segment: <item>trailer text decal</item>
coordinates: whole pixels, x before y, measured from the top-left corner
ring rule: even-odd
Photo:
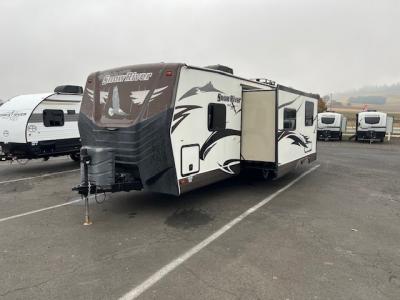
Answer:
[[[102,85],[105,85],[109,83],[127,82],[134,81],[145,81],[149,80],[152,75],[152,73],[143,73],[131,72],[126,73],[128,74],[122,75],[117,75],[113,76],[107,75],[103,78],[102,83]]]
[[[10,111],[12,112],[2,113],[0,114],[0,118],[4,119],[8,119],[12,121],[14,121],[18,119],[18,118],[22,116],[26,116],[27,114],[28,113],[14,111]]]

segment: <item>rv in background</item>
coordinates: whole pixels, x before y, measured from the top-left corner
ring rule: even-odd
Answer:
[[[239,174],[242,168],[260,169],[265,177],[276,178],[305,163],[316,160],[316,121],[318,95],[306,93],[265,80],[250,80],[234,76],[232,69],[218,65],[203,68],[180,64],[168,64],[160,63],[125,67],[93,73],[88,77],[83,97],[79,120],[79,129],[82,141],[81,158],[81,184],[73,189],[86,196],[90,193],[141,190],[177,195]]]
[[[369,142],[378,141],[383,142],[386,134],[393,131],[393,118],[382,112],[372,111],[367,111],[365,112],[361,112],[356,115],[356,141],[371,141]]]
[[[52,156],[69,155],[74,161],[79,161],[80,138],[77,123],[83,91],[81,86],[63,86],[57,87],[53,93],[24,95],[17,96],[4,103],[0,108],[0,160],[6,160],[45,158],[45,160]]]
[[[318,130],[317,128],[318,136],[318,140],[337,140],[342,141],[342,135],[346,130],[347,122],[347,118],[343,115],[339,113],[331,112],[318,113]]]

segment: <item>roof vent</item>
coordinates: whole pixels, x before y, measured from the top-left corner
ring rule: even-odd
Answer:
[[[83,94],[83,89],[81,86],[69,85],[63,85],[61,86],[57,86],[54,90],[55,93],[62,94]]]
[[[229,67],[218,64],[219,65],[215,65],[207,66],[205,68],[221,71],[226,73],[233,74],[233,69]]]
[[[268,85],[272,85],[275,86],[276,84],[276,82],[269,79],[263,78],[254,78],[256,79],[251,79],[251,80],[264,84]]]

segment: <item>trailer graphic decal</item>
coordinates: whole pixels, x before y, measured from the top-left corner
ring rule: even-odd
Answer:
[[[292,143],[291,144],[303,147],[304,148],[304,152],[306,153],[312,150],[311,143],[312,145],[312,143],[308,137],[302,134],[300,134],[294,131],[279,130],[278,133],[278,142],[286,138],[291,139]]]
[[[200,156],[201,160],[204,160],[211,149],[213,147],[214,147],[218,140],[230,136],[239,136],[241,135],[241,131],[232,129],[225,129],[218,131],[214,131],[207,139],[203,145],[200,150]]]
[[[201,106],[193,105],[183,105],[181,106],[176,106],[175,109],[182,109],[182,110],[174,115],[173,120],[174,121],[175,121],[174,125],[172,126],[171,133],[175,132],[174,131],[182,121],[190,115],[190,111],[195,109],[202,108]]]
[[[222,165],[218,163],[218,166],[219,164],[221,170],[227,173],[231,174],[235,174],[235,173],[231,168],[232,166],[237,165],[240,161],[240,159],[228,159],[230,160],[226,160]]]
[[[298,95],[298,96],[293,99],[293,100],[286,103],[282,104],[278,106],[278,109],[280,109],[284,107],[292,104],[298,100],[301,96],[302,95]]]
[[[180,101],[186,98],[196,95],[200,93],[214,92],[218,92],[221,93],[223,92],[215,88],[211,82],[211,81],[205,85],[201,87],[194,87],[189,90],[180,97],[179,101]]]
[[[112,94],[112,105],[108,110],[108,114],[111,116],[115,116],[113,115],[120,116],[127,116],[127,112],[126,114],[120,107],[120,101],[118,88],[116,85],[113,89]]]
[[[19,117],[25,116],[28,114],[24,112],[11,111],[9,112],[0,114],[0,118],[4,119],[8,119],[12,121],[16,121]]]

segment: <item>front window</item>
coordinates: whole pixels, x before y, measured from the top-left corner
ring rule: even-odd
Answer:
[[[335,120],[335,118],[333,117],[322,117],[321,119],[321,123],[329,125],[329,124],[333,124]]]
[[[373,116],[369,117],[365,117],[365,123],[368,124],[378,124],[380,121],[380,117],[376,116]]]

